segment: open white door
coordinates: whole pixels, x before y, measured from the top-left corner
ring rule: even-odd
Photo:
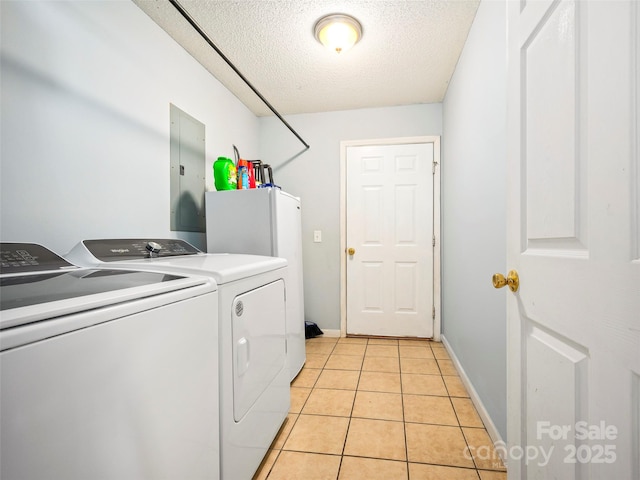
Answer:
[[[636,1],[508,1],[509,58],[508,235],[508,267],[519,272],[520,287],[516,293],[506,291],[508,314],[508,474],[512,479],[640,479],[640,225],[638,143],[638,93],[639,9]]]

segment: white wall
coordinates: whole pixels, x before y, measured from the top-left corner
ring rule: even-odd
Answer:
[[[502,437],[506,440],[506,321],[505,292],[494,290],[491,283],[493,273],[506,271],[506,205],[506,19],[504,1],[485,1],[481,3],[443,104],[444,133],[442,178],[443,206],[443,333],[462,365]]]
[[[306,319],[317,323],[321,329],[340,329],[340,141],[430,135],[440,135],[442,131],[442,115],[441,104],[428,104],[322,113],[294,115],[285,118],[311,147],[306,153],[302,144],[274,117],[260,118],[260,158],[275,168],[274,174],[276,183],[292,194],[301,197],[304,265],[305,313]],[[322,230],[322,243],[313,243],[313,230]]]
[[[213,188],[211,165],[218,155],[231,156],[234,142],[249,157],[257,155],[258,119],[135,5],[131,1],[79,2],[0,2],[1,32],[1,235],[3,241],[32,241],[42,243],[63,254],[82,238],[153,236],[186,238],[202,248],[206,246],[204,235],[170,232],[169,217],[169,104],[173,103],[206,125],[207,183]]]

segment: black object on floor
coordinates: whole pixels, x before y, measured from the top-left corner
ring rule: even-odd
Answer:
[[[316,337],[323,334],[322,330],[315,323],[307,321],[305,321],[305,338],[307,339]]]

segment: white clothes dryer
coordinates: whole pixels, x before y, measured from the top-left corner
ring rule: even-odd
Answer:
[[[215,310],[218,304],[217,287],[212,278],[160,273],[76,267],[42,246],[34,244],[2,243],[0,280],[0,478],[85,480],[91,478],[118,479],[198,478],[215,480],[219,478],[218,357],[210,343],[217,341],[218,329],[203,312]]]
[[[67,256],[70,261],[87,266],[108,266],[112,268],[129,268],[178,274],[210,275],[218,285],[219,307],[212,317],[217,313],[219,328],[220,403],[220,478],[226,480],[248,480],[252,478],[287,415],[290,404],[290,389],[286,355],[286,317],[285,284],[288,263],[283,258],[238,254],[205,254],[185,241],[174,239],[110,239],[106,240],[85,240],[75,246]]]

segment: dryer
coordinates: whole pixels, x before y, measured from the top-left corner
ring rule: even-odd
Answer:
[[[218,356],[210,344],[217,342],[218,328],[205,313],[218,308],[216,282],[208,277],[122,270],[81,268],[71,264],[44,247],[34,244],[1,243],[0,304],[0,478],[85,480],[89,478],[132,479],[189,478],[219,479]]]
[[[205,275],[214,279],[218,286],[219,310],[210,312],[212,317],[217,315],[219,328],[220,404],[220,475],[223,480],[249,480],[257,469],[287,415],[290,404],[289,376],[286,359],[286,319],[285,280],[287,273],[287,261],[281,258],[239,254],[206,254],[184,241],[176,239],[108,239],[104,240],[85,240],[75,246],[66,257],[73,262],[87,266],[108,266],[112,268],[131,268],[168,273]]]

